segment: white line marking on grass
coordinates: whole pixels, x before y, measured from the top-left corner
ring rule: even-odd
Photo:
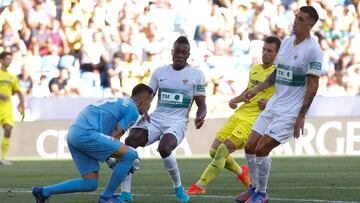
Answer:
[[[299,186],[296,186],[292,187],[272,187],[269,189],[280,190],[295,190],[312,189],[316,189],[333,190],[360,190],[360,187],[339,187],[333,186],[335,187],[327,186],[323,186],[319,187],[313,186],[305,186],[307,187]]]
[[[347,187],[341,186],[343,187],[339,187],[333,186],[335,187],[327,186],[318,187],[314,186],[296,186],[292,187],[271,187],[271,189],[276,190],[311,190],[315,189],[326,190],[360,190],[360,187]],[[142,189],[146,190],[150,189],[163,190],[173,190],[171,189],[173,188],[164,186],[162,188],[161,186],[155,187],[135,186],[137,187],[133,187],[133,189]],[[237,187],[228,187],[228,186],[225,188],[232,190],[243,190],[243,188],[241,186]],[[222,189],[225,187],[214,186],[210,186],[209,188],[214,190],[218,189]],[[103,188],[98,188],[101,189],[105,189]]]
[[[273,200],[289,202],[295,201],[300,202],[309,202],[326,203],[358,203],[360,202],[354,201],[350,201],[334,200],[326,200],[310,199],[297,199],[281,198],[269,198],[269,200]]]
[[[343,201],[339,200],[332,201],[334,200],[327,200],[309,199],[296,199],[284,198],[280,198],[270,197],[269,200],[273,200],[289,202],[297,201],[298,202],[310,202],[327,203],[358,203],[360,202],[350,201]],[[198,195],[194,196],[190,196],[193,198],[199,197],[204,198],[214,198],[219,199],[217,198],[228,199],[233,199],[236,197],[232,196],[226,196],[208,195]]]
[[[297,199],[291,198],[293,199],[287,198],[282,198],[270,197],[269,200],[274,200],[278,201],[291,202],[295,201],[300,202],[304,202],[325,203],[360,203],[360,202],[356,201],[335,200],[330,200],[310,199]],[[32,191],[27,188],[0,188],[0,193],[31,193]],[[227,195],[223,196],[217,195],[194,195],[190,197],[195,199],[199,198],[203,198],[208,199],[208,198],[219,199],[233,199],[236,197]],[[133,194],[133,196],[146,197],[175,197],[175,195],[171,195],[151,194],[143,194],[139,193],[137,194]],[[85,193],[76,193],[76,195],[87,195],[91,194],[96,195],[103,194],[99,192],[87,192]],[[102,188],[97,188],[100,189],[104,189]]]
[[[295,186],[293,187],[271,187],[271,189],[278,190],[305,190],[303,189],[310,190],[316,189],[329,190],[360,190],[360,186],[358,187],[343,187],[345,186],[339,187],[335,187],[325,186],[321,187],[311,186]],[[172,190],[172,188],[171,187],[161,186],[155,187],[135,186],[137,187],[133,187],[133,189],[144,189],[149,190],[147,189],[166,190]],[[237,187],[227,187],[229,186],[225,187],[228,189],[239,190],[237,189],[243,190],[243,188],[241,186]],[[208,187],[215,190],[218,189],[224,189],[224,187],[214,186],[213,186]]]

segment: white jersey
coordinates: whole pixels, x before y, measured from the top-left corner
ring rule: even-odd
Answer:
[[[306,88],[306,75],[311,75],[320,76],[323,58],[323,54],[317,41],[311,38],[306,39],[298,45],[294,45],[295,35],[283,40],[275,62],[277,73],[276,71],[275,94],[269,101],[266,109],[275,112],[279,115],[286,115],[292,117],[297,117],[301,107],[303,104]]]
[[[153,73],[150,80],[149,85],[154,91],[158,91],[158,97],[157,106],[155,110],[151,115],[151,119],[160,119],[164,122],[180,122],[184,123],[188,122],[188,117],[191,106],[192,105],[194,96],[201,95],[205,95],[205,79],[204,75],[202,71],[188,66],[183,69],[178,71],[173,69],[171,64],[163,67],[157,68]]]

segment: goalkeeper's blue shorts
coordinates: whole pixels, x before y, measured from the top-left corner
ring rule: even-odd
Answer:
[[[91,172],[100,171],[99,161],[103,162],[105,160],[110,157],[113,153],[117,151],[123,143],[116,139],[110,136],[97,132],[98,131],[86,130],[86,131],[75,127],[71,127],[68,132],[67,141],[70,153],[77,168],[81,176],[83,176]]]

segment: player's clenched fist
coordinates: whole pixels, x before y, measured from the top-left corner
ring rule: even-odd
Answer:
[[[195,125],[196,129],[200,129],[202,126],[205,120],[204,118],[195,118]]]
[[[237,103],[233,101],[233,100],[232,98],[229,102],[229,105],[231,109],[235,109],[239,106],[238,105]]]

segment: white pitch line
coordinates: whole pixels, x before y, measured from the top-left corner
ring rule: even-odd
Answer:
[[[301,199],[291,198],[293,199],[287,198],[282,198],[270,197],[269,200],[274,200],[278,201],[291,202],[295,201],[300,202],[304,202],[325,203],[360,203],[360,202],[356,201],[335,200],[330,200],[310,199]],[[27,188],[0,188],[0,193],[31,193],[31,191]],[[207,198],[220,199],[234,199],[234,196],[230,196],[228,195],[224,196],[214,195],[196,195],[191,197],[196,199],[199,198],[204,198],[209,199]],[[171,195],[147,194],[142,194],[138,193],[140,194],[133,194],[133,196],[146,197],[175,197],[175,195]],[[85,195],[92,194],[96,195],[103,194],[99,192],[88,192],[86,193],[77,193],[77,195]]]
[[[273,200],[289,202],[295,201],[300,202],[308,202],[325,203],[360,203],[356,201],[351,201],[335,200],[326,200],[310,199],[297,199],[281,198],[274,198],[270,197],[269,200]]]
[[[309,186],[305,187],[301,186],[294,186],[292,187],[271,187],[271,189],[276,190],[303,190],[305,189],[310,190],[314,189],[329,190],[360,190],[360,187],[339,187],[321,186],[323,187]],[[0,188],[0,192],[3,192],[8,189],[9,190],[16,189],[14,190],[21,191],[26,191],[30,188]],[[163,186],[164,187],[160,186],[156,187],[150,187],[152,189],[166,190],[170,190],[172,189],[171,187]],[[149,189],[149,187],[142,186],[136,186],[131,189]],[[226,188],[231,190],[232,189],[237,190],[235,189],[240,189],[242,190],[243,188],[239,186],[240,187],[226,187]],[[210,188],[215,190],[218,189],[223,189],[223,187],[217,187],[212,186],[208,188]],[[97,188],[99,189],[103,189],[105,188],[99,187]]]
[[[296,187],[271,187],[271,189],[278,190],[295,190],[310,189],[314,189],[331,190],[360,190],[360,187],[336,187],[324,186],[320,187],[312,186],[306,187],[298,186],[300,187],[294,186]]]

